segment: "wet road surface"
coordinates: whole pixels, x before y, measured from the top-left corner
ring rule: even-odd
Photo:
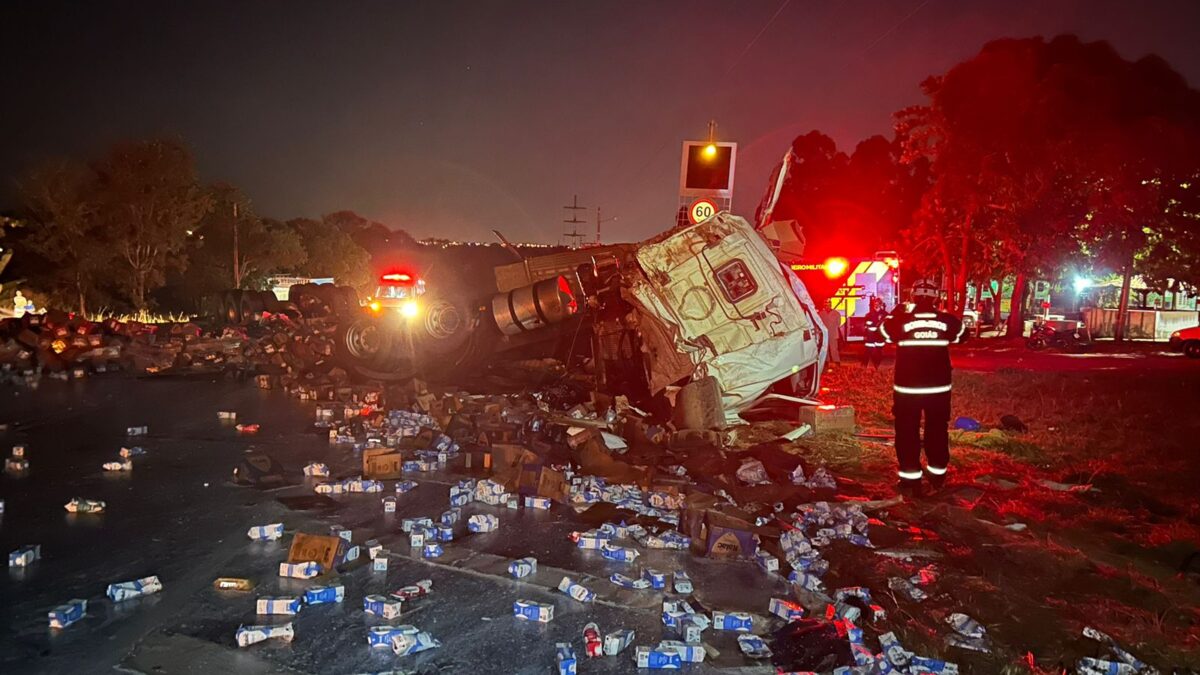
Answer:
[[[378,494],[339,495],[332,510],[290,511],[277,497],[313,494],[300,469],[307,461],[327,461],[336,476],[357,474],[358,457],[311,430],[315,405],[233,382],[193,380],[134,380],[109,377],[70,383],[46,382],[36,391],[6,389],[0,395],[0,423],[8,422],[1,448],[24,442],[31,467],[27,476],[0,478],[6,508],[0,538],[6,552],[28,543],[41,543],[43,559],[24,571],[11,570],[0,583],[5,622],[0,638],[0,672],[105,672],[115,667],[127,672],[286,672],[349,673],[377,671],[535,673],[554,672],[554,642],[570,642],[583,659],[582,627],[594,620],[604,632],[626,627],[636,631],[635,645],[652,645],[669,636],[660,622],[662,592],[624,590],[606,580],[613,571],[637,577],[640,567],[689,570],[696,587],[695,599],[710,609],[741,610],[764,618],[769,597],[787,597],[787,582],[748,563],[719,563],[676,551],[647,551],[633,564],[608,561],[567,541],[568,531],[587,529],[572,510],[557,504],[552,511],[514,510],[474,502],[467,506],[443,557],[427,561],[411,552],[399,522],[410,515],[436,517],[448,507],[448,488],[459,476],[439,473],[413,475],[420,487],[400,497],[396,514],[383,514]],[[375,537],[392,553],[388,573],[373,572],[365,560],[310,582],[277,577],[293,531],[323,534],[335,523],[352,529],[356,544]],[[408,604],[396,624],[413,624],[442,641],[442,648],[404,657],[366,646],[367,626],[386,623],[362,611],[362,596],[392,591],[422,579],[433,579],[434,594]],[[296,641],[237,649],[234,637],[238,624],[273,623],[253,612],[257,595],[301,595],[306,587],[336,580],[346,586],[346,602],[305,608],[295,617]],[[270,491],[233,486],[229,479],[241,453],[253,445],[280,459],[293,486]],[[736,634],[708,630],[704,639],[717,653],[684,671],[773,672],[744,658],[737,649]],[[108,583],[157,574],[166,588],[158,595],[114,604],[103,596]],[[48,630],[46,611],[75,597],[89,599],[88,617],[63,631]],[[547,625],[514,620],[511,609],[516,598],[555,604],[555,619]],[[124,445],[140,445],[147,450],[129,474],[108,475],[99,468]],[[632,647],[616,657],[585,660],[581,673],[635,672]],[[565,573],[598,593],[597,603],[581,604],[553,589]],[[253,525],[283,521],[287,532],[281,542],[251,542],[244,533]],[[71,516],[61,506],[74,495],[107,501],[104,514]],[[250,577],[259,584],[252,593],[216,592],[210,584],[218,576]],[[467,534],[465,519],[476,512],[498,515],[501,529],[487,534]],[[537,556],[539,573],[517,581],[505,573],[510,558]],[[218,410],[235,410],[240,421],[263,425],[259,435],[243,436],[217,418]],[[126,426],[149,424],[148,438],[126,439]]]

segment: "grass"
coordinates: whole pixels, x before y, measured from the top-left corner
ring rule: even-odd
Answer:
[[[1200,372],[1193,370],[1038,372],[1009,370],[992,373],[956,372],[952,417],[968,415],[993,428],[1003,414],[1017,415],[1029,428],[1028,433],[956,437],[952,442],[951,496],[897,506],[885,519],[931,530],[941,538],[932,544],[944,554],[940,587],[948,596],[917,605],[903,601],[886,603],[902,622],[900,632],[916,643],[937,647],[929,632],[950,611],[965,611],[987,625],[999,644],[990,657],[942,653],[966,666],[963,672],[1059,672],[1080,656],[1100,654],[1096,644],[1080,636],[1085,624],[1106,631],[1134,653],[1159,666],[1200,669],[1200,588],[1195,577],[1179,573],[1181,561],[1200,546],[1200,504],[1196,499],[1200,471]],[[843,435],[803,439],[795,448],[811,462],[826,464],[871,496],[891,495],[896,460],[892,446]],[[854,406],[861,430],[891,431],[891,369],[869,370],[857,365],[843,365],[826,375],[824,401]],[[855,573],[863,584],[886,587],[886,572],[856,560]],[[743,435],[746,442],[759,441],[786,431],[792,426],[779,421]],[[1074,492],[1050,489],[1044,480],[1093,488]],[[1002,525],[1023,522],[1027,530],[1013,533]]]

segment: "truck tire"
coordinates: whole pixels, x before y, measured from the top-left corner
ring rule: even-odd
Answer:
[[[415,343],[422,355],[449,356],[461,351],[473,329],[474,318],[465,303],[450,297],[427,294],[420,298],[420,313],[414,322]]]
[[[289,293],[289,299],[295,303],[304,317],[311,318],[327,316],[330,312],[330,305],[319,285],[313,284],[302,284],[304,285],[293,286]]]
[[[273,314],[279,313],[280,308],[280,303],[272,291],[257,291],[258,302],[261,306],[263,311]]]
[[[241,291],[240,305],[242,320],[246,323],[255,323],[261,320],[264,309],[263,304],[261,299],[256,291]]]
[[[366,315],[339,323],[336,335],[335,356],[338,363],[348,372],[360,378],[383,381],[397,381],[410,378],[414,375],[413,362],[400,342],[397,331],[389,329],[381,322]]]
[[[353,311],[357,311],[361,306],[361,302],[357,291],[355,288],[348,286],[337,287],[339,292],[343,297],[345,302]]]
[[[238,290],[231,290],[226,292],[222,295],[223,315],[225,322],[231,325],[236,325],[241,324],[243,320],[241,299],[242,291]]]

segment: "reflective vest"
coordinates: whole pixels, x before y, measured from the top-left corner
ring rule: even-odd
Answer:
[[[884,347],[886,342],[880,330],[887,317],[886,311],[880,309],[869,311],[865,318],[864,346],[868,348],[877,347]]]
[[[951,364],[948,345],[959,340],[963,332],[963,324],[959,318],[941,311],[909,312],[901,311],[887,317],[881,326],[883,338],[897,345],[894,390],[899,393],[921,395],[945,393],[951,390]]]

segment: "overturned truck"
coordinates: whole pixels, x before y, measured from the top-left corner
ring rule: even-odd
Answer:
[[[570,363],[585,358],[599,390],[628,396],[637,405],[651,401],[670,387],[712,376],[719,385],[725,414],[734,414],[749,407],[770,390],[805,397],[817,392],[828,339],[805,287],[788,268],[780,264],[762,237],[742,218],[723,212],[700,224],[673,229],[643,242],[581,249],[530,258],[496,268],[497,293],[468,302],[427,293],[416,316],[373,312],[346,301],[308,302],[308,309],[336,317],[334,346],[338,362],[361,377],[394,381],[415,376],[447,380],[473,373],[492,360],[553,355]]]

